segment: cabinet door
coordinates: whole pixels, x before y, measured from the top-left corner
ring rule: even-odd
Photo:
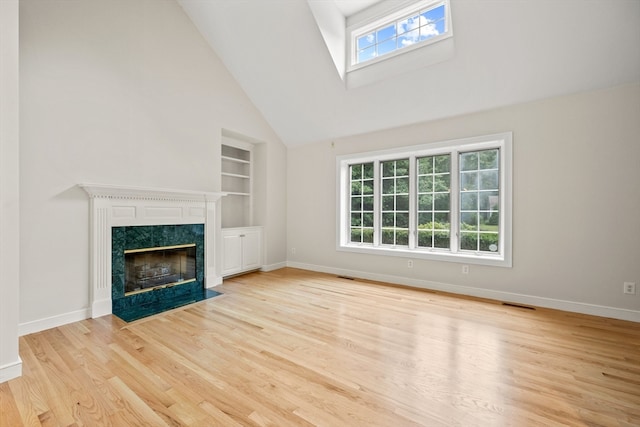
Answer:
[[[222,273],[223,276],[239,272],[243,269],[242,254],[242,237],[238,234],[224,234],[223,232],[222,239],[223,260]]]
[[[243,233],[244,237],[242,239],[242,247],[243,269],[248,270],[260,268],[262,264],[261,231],[257,230],[254,230]]]

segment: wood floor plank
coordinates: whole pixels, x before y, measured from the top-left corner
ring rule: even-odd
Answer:
[[[496,301],[447,294],[287,268],[267,273],[254,273],[226,280],[217,290],[221,296],[130,323],[111,316],[85,320],[19,338],[24,376],[0,385],[0,426],[144,425],[165,426],[526,426],[640,426],[640,324],[541,308],[512,307]]]
[[[10,383],[6,382],[0,384],[0,426],[12,426],[19,427],[25,425],[36,425],[33,417],[35,411],[27,410],[21,414],[19,410],[17,402],[24,398],[23,393],[13,391],[10,387]]]

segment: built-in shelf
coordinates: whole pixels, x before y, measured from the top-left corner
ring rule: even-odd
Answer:
[[[250,160],[246,160],[224,155],[220,158],[225,161],[236,162],[238,163],[249,164],[251,163]]]
[[[254,171],[255,161],[254,154],[260,151],[257,147],[259,142],[235,133],[223,130],[220,156],[221,160],[221,188],[227,196],[221,201],[222,249],[222,276],[227,277],[262,268],[263,250],[262,246],[263,234],[262,227],[254,223],[253,211],[254,191]]]
[[[222,172],[221,176],[226,176],[245,179],[250,179],[250,176],[248,175],[243,175],[239,174],[229,173]]]
[[[252,214],[253,166],[252,162],[253,144],[231,138],[224,138],[221,147],[221,183],[222,191],[228,194],[222,204],[222,216],[221,220],[223,228],[252,226]]]

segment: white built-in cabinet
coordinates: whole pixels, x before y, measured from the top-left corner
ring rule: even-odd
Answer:
[[[223,133],[221,148],[221,191],[227,194],[221,201],[222,249],[222,276],[226,277],[261,268],[263,264],[262,245],[263,228],[253,224],[253,178],[254,144],[243,140],[239,135]]]
[[[223,257],[222,276],[224,277],[258,269],[262,267],[262,227],[241,227],[237,228],[226,228],[222,230],[222,245]]]

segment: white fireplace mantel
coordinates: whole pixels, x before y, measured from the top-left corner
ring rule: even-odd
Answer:
[[[98,184],[78,184],[82,188],[92,197],[106,198],[113,199],[129,199],[152,200],[196,201],[215,202],[228,193],[198,191],[192,190],[165,189],[141,187]]]
[[[219,269],[221,257],[221,251],[217,242],[220,242],[220,223],[216,214],[216,202],[227,193],[171,189],[166,189],[96,184],[78,184],[82,189],[86,191],[90,198],[90,299],[91,317],[95,318],[111,313],[112,308],[111,293],[112,274],[111,269],[112,256],[111,227],[127,226],[187,224],[201,223],[205,225],[205,287],[211,287],[220,284],[222,279]]]

